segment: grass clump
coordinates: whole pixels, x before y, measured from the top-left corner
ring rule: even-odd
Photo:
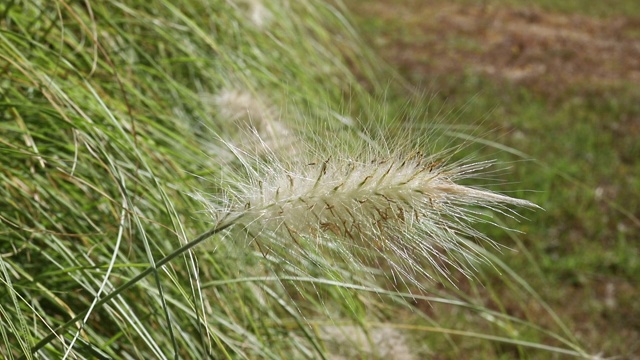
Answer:
[[[534,206],[530,203],[456,182],[484,169],[485,162],[463,165],[450,156],[399,155],[397,151],[374,151],[357,144],[384,147],[384,139],[371,139],[365,130],[392,111],[378,104],[384,70],[376,66],[335,4],[313,1],[263,3],[198,0],[139,2],[133,1],[65,2],[11,1],[0,6],[0,117],[0,178],[0,272],[1,356],[8,358],[250,358],[331,357],[332,351],[323,338],[330,326],[356,326],[368,330],[373,319],[388,320],[415,310],[415,333],[441,332],[507,343],[522,351],[526,348],[576,355],[584,354],[573,340],[483,306],[454,288],[439,290],[425,279],[435,275],[423,267],[429,264],[449,277],[448,267],[466,272],[465,264],[443,254],[452,251],[489,260],[490,253],[465,237],[485,238],[469,224],[488,220],[478,207],[512,214],[504,205]],[[481,336],[469,328],[464,334],[441,326],[410,302],[421,300],[473,314],[480,330],[495,326],[495,336]],[[550,346],[518,339],[516,328],[526,329],[554,342]],[[199,192],[223,201],[203,203],[215,214],[212,223],[204,221],[202,197],[188,195]],[[341,154],[330,150],[337,144],[345,144]],[[374,155],[360,157],[357,152],[365,149]],[[433,150],[422,144],[415,151]],[[380,279],[398,279],[390,285]]]

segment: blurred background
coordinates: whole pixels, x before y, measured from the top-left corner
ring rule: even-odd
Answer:
[[[601,1],[435,1],[347,0],[347,4],[368,44],[415,87],[429,93],[435,113],[456,114],[456,124],[475,123],[488,132],[485,139],[492,139],[512,149],[495,154],[505,162],[527,160],[514,166],[510,178],[515,188],[531,190],[519,195],[542,206],[545,210],[525,215],[529,219],[517,226],[527,232],[519,237],[527,251],[502,252],[502,259],[533,286],[585,344],[590,351],[636,359],[640,351],[640,119],[640,2],[633,0]],[[503,288],[499,295],[509,307],[510,288]],[[535,317],[537,310],[530,307],[528,316]],[[496,151],[491,145],[483,151]]]

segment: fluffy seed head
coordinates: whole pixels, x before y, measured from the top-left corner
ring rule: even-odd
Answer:
[[[263,124],[275,120],[276,115],[275,111],[264,99],[248,90],[232,88],[226,88],[219,91],[211,100],[217,109],[221,119],[226,122],[230,121],[236,123],[236,126],[254,126],[261,128]]]
[[[262,0],[236,0],[234,5],[237,5],[240,9],[244,17],[250,22],[252,26],[259,30],[264,30],[268,28],[272,22],[274,17],[270,10],[266,7]]]
[[[322,161],[287,164],[276,162],[249,166],[249,180],[236,188],[225,202],[231,205],[216,213],[229,218],[238,218],[253,239],[267,238],[289,239],[289,243],[281,242],[278,246],[289,247],[312,242],[316,248],[340,248],[340,255],[356,265],[364,267],[375,266],[389,268],[394,279],[400,278],[418,283],[422,277],[434,278],[438,273],[447,277],[451,266],[469,275],[467,266],[460,256],[466,261],[478,258],[473,246],[469,246],[469,238],[489,240],[470,226],[476,222],[490,222],[482,207],[512,216],[516,215],[506,205],[536,207],[533,203],[484,190],[458,184],[459,180],[476,175],[492,164],[488,162],[446,165],[434,158],[415,153],[407,156],[391,156],[381,159],[356,160],[338,156],[326,158]],[[435,272],[424,269],[429,263]]]
[[[243,212],[261,223],[272,223],[286,226],[301,232],[329,231],[341,236],[354,237],[368,237],[371,241],[384,228],[411,225],[417,222],[434,221],[445,215],[463,221],[468,213],[458,205],[495,207],[505,204],[535,207],[531,202],[456,184],[455,180],[487,166],[486,162],[450,169],[442,168],[439,164],[416,154],[400,160],[387,159],[365,163],[326,160],[320,163],[309,163],[297,172],[285,169],[259,181],[256,187],[242,196],[246,201]]]
[[[230,132],[225,140],[234,146],[242,149],[251,153],[259,154],[274,150],[288,144],[292,141],[292,133],[281,120],[278,111],[264,98],[248,90],[233,88],[227,88],[219,91],[211,100],[224,127],[225,131]]]

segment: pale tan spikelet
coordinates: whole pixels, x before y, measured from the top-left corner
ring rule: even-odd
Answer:
[[[364,163],[329,159],[323,162],[303,165],[297,170],[283,169],[261,179],[257,187],[249,190],[244,196],[247,215],[259,218],[261,222],[285,223],[291,228],[301,232],[332,231],[344,236],[377,236],[381,228],[410,225],[417,221],[445,215],[454,217],[463,216],[464,212],[455,204],[465,204],[492,208],[501,204],[535,207],[532,203],[487,191],[459,185],[453,181],[461,175],[454,168],[448,169],[439,167],[436,163],[418,156],[411,156],[403,160],[389,159]]]
[[[515,214],[505,205],[538,207],[529,202],[484,190],[460,185],[455,182],[486,168],[490,163],[446,166],[430,157],[414,154],[404,157],[395,156],[380,160],[355,161],[337,156],[318,162],[286,164],[282,163],[262,163],[250,168],[250,181],[237,187],[229,202],[234,204],[226,215],[240,220],[252,236],[258,237],[269,233],[274,238],[289,237],[292,241],[289,246],[311,241],[318,247],[341,247],[340,254],[359,267],[371,262],[388,265],[393,276],[418,282],[420,278],[437,276],[422,265],[429,264],[438,273],[446,276],[451,267],[469,275],[468,267],[458,259],[472,260],[478,257],[473,246],[468,246],[469,238],[489,240],[469,225],[475,222],[490,220],[478,211],[483,208],[497,211],[511,216]]]
[[[266,7],[262,0],[236,0],[234,5],[238,6],[241,13],[250,23],[254,27],[259,30],[263,30],[267,29],[272,22],[274,17],[270,10]]]
[[[361,358],[366,355],[368,358],[402,360],[411,360],[416,359],[415,350],[410,347],[406,338],[402,332],[392,327],[388,326],[374,327],[365,332],[363,328],[351,325],[342,326],[332,325],[319,327],[319,333],[320,337],[328,346],[330,353],[329,359],[346,359]]]
[[[243,90],[236,88],[224,88],[210,100],[217,110],[218,116],[223,123],[227,135],[224,140],[235,146],[253,153],[260,154],[273,151],[286,145],[290,145],[293,138],[292,133],[285,124],[281,121],[279,113],[266,99],[248,90]]]
[[[237,126],[253,126],[260,129],[264,123],[275,120],[276,116],[276,112],[274,108],[268,105],[264,99],[248,90],[233,88],[223,88],[212,99],[212,103],[215,105],[220,117],[224,121],[235,122]]]
[[[260,29],[264,29],[268,27],[271,23],[273,19],[273,15],[267,8],[262,1],[258,0],[252,0],[248,1],[249,5],[249,18],[256,28]]]

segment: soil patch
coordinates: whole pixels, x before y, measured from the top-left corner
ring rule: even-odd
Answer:
[[[423,0],[419,1],[390,2],[386,1],[364,2],[352,1],[350,5],[360,16],[379,19],[393,24],[394,31],[372,35],[374,45],[389,62],[403,70],[411,77],[418,76],[422,79],[464,71],[470,71],[521,83],[550,95],[572,88],[591,86],[615,86],[625,84],[640,84],[640,19],[622,17],[599,19],[579,15],[548,13],[534,9],[519,9],[486,5],[465,5]]]

